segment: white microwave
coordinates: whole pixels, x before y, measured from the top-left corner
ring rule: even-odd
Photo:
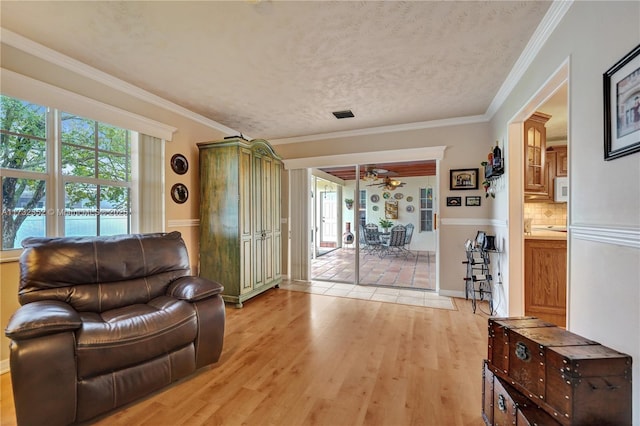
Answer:
[[[555,177],[554,200],[556,202],[567,202],[569,193],[568,182],[568,177]]]

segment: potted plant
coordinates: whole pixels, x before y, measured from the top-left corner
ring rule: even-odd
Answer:
[[[393,226],[393,222],[390,221],[384,218],[380,218],[379,223],[380,227],[383,228],[384,232],[388,232],[389,228],[390,228]]]
[[[352,209],[354,200],[352,199],[345,199],[345,204],[347,208],[347,209],[351,210]]]

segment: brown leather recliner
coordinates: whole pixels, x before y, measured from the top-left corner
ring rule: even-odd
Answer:
[[[102,237],[30,238],[23,241],[24,251],[20,260],[21,274],[19,292],[20,307],[11,318],[5,332],[10,339],[10,365],[17,420],[20,425],[61,425],[85,421],[148,394],[192,373],[199,368],[218,361],[222,350],[225,320],[224,303],[220,294],[224,288],[218,283],[191,276],[187,251],[179,232]]]

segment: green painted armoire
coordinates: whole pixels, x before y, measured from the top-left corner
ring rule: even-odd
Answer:
[[[247,141],[241,138],[230,138],[222,141],[199,143],[200,177],[201,184],[200,203],[200,276],[220,282],[224,287],[223,297],[225,301],[235,303],[239,309],[244,301],[280,284],[281,280],[281,242],[280,197],[282,161],[266,140]]]

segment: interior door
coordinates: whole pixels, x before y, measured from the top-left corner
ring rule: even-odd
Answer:
[[[322,246],[323,244],[327,245],[333,243],[337,243],[338,234],[337,229],[337,191],[320,191],[320,218],[321,218],[319,226],[320,240]]]

